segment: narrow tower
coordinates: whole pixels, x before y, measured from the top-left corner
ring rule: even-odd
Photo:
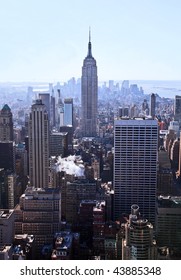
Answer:
[[[42,100],[36,100],[36,104],[33,103],[30,115],[29,126],[29,165],[30,173],[29,171],[30,178],[30,182],[31,186],[38,188],[46,188],[48,185],[48,181],[49,159],[49,125],[48,114],[46,110],[46,105],[42,104]]]
[[[92,53],[91,37],[90,30],[89,31],[89,38],[88,49],[88,53],[86,57],[83,62],[82,72],[81,85],[81,96],[82,118],[82,136],[91,137],[92,137],[96,136],[97,116],[98,91],[98,82],[97,71],[96,60],[93,58]]]
[[[154,120],[155,114],[156,100],[156,95],[153,93],[152,92],[150,99],[150,114]]]

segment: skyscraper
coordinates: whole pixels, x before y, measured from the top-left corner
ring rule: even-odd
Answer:
[[[143,219],[140,215],[139,210],[139,206],[137,205],[132,205],[131,208],[131,214],[129,215],[129,219],[125,225],[125,239],[123,239],[122,250],[123,251],[122,258],[124,260],[152,260],[157,259],[157,249],[155,240],[153,238],[153,226],[147,219]]]
[[[122,215],[124,213],[128,214],[130,210],[131,205],[138,204],[141,212],[144,217],[154,224],[155,220],[156,200],[157,168],[157,158],[158,136],[158,124],[156,120],[148,119],[143,119],[123,119],[115,120],[114,127],[114,136],[115,134],[114,145],[115,152],[114,161],[114,218],[119,219]]]
[[[155,112],[156,100],[156,96],[153,92],[150,97],[150,114],[152,117],[153,119],[155,116]]]
[[[174,120],[178,121],[180,126],[181,124],[181,96],[176,95],[175,97],[174,106]]]
[[[73,126],[73,99],[71,98],[68,98],[64,99],[64,126]]]
[[[93,58],[92,53],[92,48],[91,44],[90,31],[89,33],[88,54],[84,60],[82,69],[81,88],[81,93],[82,125],[82,136],[92,137],[97,135],[96,134],[97,114],[98,92],[98,82],[97,71],[96,60]]]
[[[46,105],[42,104],[42,100],[36,100],[36,103],[32,105],[30,116],[29,125],[29,168],[30,182],[31,186],[38,188],[44,188],[48,186],[48,182],[49,160],[49,123],[48,114],[46,110]]]
[[[0,112],[0,141],[13,141],[13,125],[12,114],[11,110],[7,104],[5,104]]]

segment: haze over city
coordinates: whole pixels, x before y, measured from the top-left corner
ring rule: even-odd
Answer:
[[[108,79],[121,80],[127,79],[134,80],[180,80],[181,47],[180,32],[181,27],[180,22],[180,13],[181,3],[179,0],[167,1],[162,0],[158,1],[154,0],[143,1],[139,0],[135,1],[116,0],[110,1],[105,0],[95,1],[66,1],[53,0],[25,1],[21,0],[17,1],[8,0],[1,3],[0,20],[1,43],[0,48],[0,82],[44,81],[49,82],[64,81],[72,77],[80,78],[81,74],[82,57],[87,55],[87,46],[89,26],[91,27],[91,39],[93,46],[93,56],[97,58],[99,81],[110,80]]]
[[[121,265],[120,260],[181,260],[181,91],[180,66],[180,12],[181,4],[177,1],[135,1],[131,0],[95,1],[69,1],[65,3],[61,0],[15,1],[8,0],[0,6],[0,32],[1,36],[0,57],[0,260],[119,260],[119,265],[111,270],[115,275],[162,275],[161,266],[132,267]],[[74,274],[69,266],[65,274],[55,269],[45,271],[44,265],[34,269],[20,269],[20,275],[98,275],[94,269],[88,268],[86,273]]]

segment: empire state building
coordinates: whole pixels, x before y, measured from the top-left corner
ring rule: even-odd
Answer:
[[[92,55],[92,48],[90,36],[90,31],[89,33],[88,53],[83,62],[82,72],[81,85],[81,93],[82,125],[82,129],[81,129],[83,138],[84,137],[92,137],[96,136],[97,118],[97,114],[98,92],[98,83],[97,70],[96,61]]]

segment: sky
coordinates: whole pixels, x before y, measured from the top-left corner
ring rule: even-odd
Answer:
[[[44,81],[49,82],[68,81],[71,77],[80,78],[83,61],[87,54],[89,34],[89,26],[91,29],[92,53],[97,62],[99,81],[114,80],[181,80],[181,0],[175,0],[65,0],[0,0],[0,82]]]

